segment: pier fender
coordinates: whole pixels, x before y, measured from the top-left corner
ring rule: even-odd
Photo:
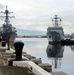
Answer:
[[[37,65],[39,66],[48,72],[52,72],[52,65],[51,65],[47,63],[42,63]]]
[[[32,60],[35,64],[39,64],[43,62],[42,61],[41,58],[36,59],[38,58],[34,59],[31,59],[31,62]]]
[[[28,54],[23,54],[24,57],[27,57],[30,61],[31,59],[35,59],[37,58]]]

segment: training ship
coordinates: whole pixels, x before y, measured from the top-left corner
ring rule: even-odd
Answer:
[[[48,27],[47,30],[47,37],[49,44],[61,43],[59,42],[64,39],[64,32],[62,27],[60,26],[61,22],[61,18],[59,18],[56,14],[54,18],[52,18],[53,27]]]
[[[10,13],[14,13],[13,12],[9,12],[7,8],[7,7],[6,5],[6,9],[3,13],[3,11],[0,12],[6,15],[4,16],[0,16],[2,18],[4,18],[4,24],[2,24],[2,26],[0,28],[0,37],[2,37],[2,40],[6,42],[7,44],[8,40],[9,38],[10,40],[10,44],[13,44],[15,39],[17,35],[16,32],[16,28],[11,25],[13,24],[10,24],[9,18],[13,18],[15,16],[9,16]]]

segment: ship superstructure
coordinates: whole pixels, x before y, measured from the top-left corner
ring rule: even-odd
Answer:
[[[53,25],[52,27],[48,27],[47,30],[47,37],[49,42],[52,43],[50,42],[60,41],[64,39],[64,35],[63,28],[60,26],[61,22],[61,18],[58,18],[58,16],[56,14],[55,17],[52,19]]]
[[[8,15],[14,12],[9,12],[7,8],[7,7],[6,5],[6,9],[3,13],[3,11],[0,12],[6,15],[4,16],[0,16],[2,18],[4,18],[4,23],[0,28],[0,35],[2,38],[2,40],[8,42],[8,38],[10,37],[10,44],[14,44],[13,43],[15,39],[17,34],[16,33],[16,28],[11,25],[13,24],[10,24],[9,18],[13,18],[15,16],[10,16]]]

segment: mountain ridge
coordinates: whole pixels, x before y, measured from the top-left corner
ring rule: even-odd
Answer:
[[[17,35],[28,35],[26,36],[30,35],[28,36],[33,35],[33,36],[36,35],[46,35],[46,32],[45,31],[33,30],[20,29],[17,29]]]

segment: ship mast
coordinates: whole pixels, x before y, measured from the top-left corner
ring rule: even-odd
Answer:
[[[5,18],[5,25],[7,25],[8,27],[10,20],[9,22],[9,18],[13,18],[15,16],[9,16],[10,13],[14,13],[13,12],[9,12],[7,8],[7,5],[6,8],[5,12],[2,11],[0,12],[5,14],[5,16],[0,16],[0,17]]]
[[[58,25],[61,24],[61,18],[57,17],[57,15],[54,15],[56,16],[52,19],[52,23],[53,22],[55,27],[56,27],[60,26]]]

